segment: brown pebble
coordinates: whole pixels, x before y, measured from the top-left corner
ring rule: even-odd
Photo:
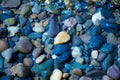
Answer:
[[[63,73],[63,78],[65,79],[69,77],[69,73]]]
[[[24,58],[23,62],[25,66],[32,66],[33,62],[34,61],[30,58]]]
[[[8,45],[6,41],[4,40],[0,40],[0,52],[1,52],[8,48]]]
[[[78,76],[82,76],[82,71],[79,69],[76,68],[72,70],[72,72],[73,74]]]

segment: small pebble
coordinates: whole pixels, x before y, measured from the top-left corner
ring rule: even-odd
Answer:
[[[35,4],[32,9],[32,12],[36,14],[38,14],[41,10],[41,6],[37,4]]]
[[[83,64],[84,62],[84,58],[80,57],[77,57],[76,60],[76,62],[80,63],[78,64]]]
[[[83,42],[80,38],[79,36],[73,36],[72,41],[72,45],[75,46],[79,46],[83,44]]]
[[[110,66],[107,71],[107,75],[111,77],[113,79],[119,79],[120,77],[120,71],[118,67],[119,66],[114,65],[112,66]]]
[[[5,21],[4,21],[7,26],[10,26],[15,24],[15,18],[7,18],[9,19],[5,19]]]
[[[39,14],[38,15],[38,19],[41,20],[45,19],[47,16],[47,15],[46,11],[44,11]]]
[[[92,50],[91,55],[91,56],[93,59],[97,59],[98,55],[98,51],[96,50]]]
[[[92,60],[91,63],[93,66],[98,67],[100,66],[100,63],[98,61],[94,60]]]
[[[63,79],[66,79],[70,76],[69,73],[63,73]]]
[[[77,24],[76,29],[76,31],[81,31],[82,29],[82,24]]]
[[[76,68],[77,69],[73,69],[72,72],[74,75],[81,76],[83,75],[81,70]]]
[[[35,48],[32,53],[33,57],[36,58],[42,53],[43,49],[43,47],[37,47],[39,48]]]
[[[39,48],[41,45],[39,40],[32,40],[32,44],[37,48]]]
[[[44,30],[45,30],[43,26],[38,23],[35,23],[35,27],[34,25],[33,30],[35,32],[44,32]]]
[[[3,40],[0,40],[0,45],[1,43],[0,48],[0,52],[1,52],[8,48],[8,46],[7,41]]]
[[[81,57],[82,55],[82,53],[79,47],[73,47],[72,52],[72,57],[77,58],[77,57]]]
[[[102,80],[112,80],[109,76],[105,75],[102,77]]]
[[[33,60],[30,58],[24,58],[23,62],[24,64],[24,65],[29,67],[33,65]]]
[[[59,69],[55,69],[50,77],[50,80],[61,80],[62,78],[62,73]]]
[[[54,44],[62,44],[68,42],[70,39],[70,37],[68,33],[64,31],[60,32],[59,32],[55,39]]]
[[[84,23],[83,28],[87,29],[92,26],[92,21],[90,20],[88,20]]]
[[[117,40],[116,36],[112,33],[108,33],[107,38],[107,43],[111,43],[112,44],[117,45]]]
[[[101,54],[100,52],[97,58],[98,61],[103,61],[105,59],[106,55],[106,54],[101,52]]]
[[[39,55],[41,56],[37,57],[35,62],[38,64],[39,64],[45,59],[46,55],[42,54],[44,55]]]
[[[83,76],[78,80],[92,80],[92,78]]]

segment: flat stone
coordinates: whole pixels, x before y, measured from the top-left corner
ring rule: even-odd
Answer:
[[[42,54],[44,55],[39,55],[41,56],[37,57],[35,62],[38,64],[39,64],[45,59],[46,55]]]
[[[92,50],[91,55],[91,56],[93,59],[97,59],[98,55],[98,51],[96,50]]]
[[[64,31],[60,32],[59,32],[55,39],[54,44],[62,44],[68,42],[70,39],[70,37],[68,33]]]
[[[92,20],[88,20],[84,23],[83,28],[89,29],[88,28],[92,26]]]
[[[41,10],[41,6],[37,4],[35,4],[32,9],[32,12],[36,14],[38,14]]]
[[[120,77],[120,71],[118,67],[119,66],[114,65],[110,67],[109,67],[107,71],[107,75],[111,77],[113,79],[119,79]]]
[[[105,59],[106,55],[105,53],[99,53],[97,60],[99,61],[103,61]]]
[[[72,45],[75,46],[81,46],[79,45],[83,44],[83,42],[80,38],[79,36],[73,36],[72,41]]]
[[[37,47],[39,48],[35,48],[32,53],[33,57],[36,58],[42,53],[43,49],[43,47]]]
[[[45,11],[42,12],[38,14],[38,19],[42,20],[46,18],[47,16],[47,12]]]
[[[16,8],[21,4],[21,0],[3,0],[2,2],[2,6],[5,8]]]

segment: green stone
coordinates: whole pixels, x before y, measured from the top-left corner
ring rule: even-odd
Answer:
[[[7,26],[9,26],[14,25],[16,21],[15,22],[15,18],[7,18],[9,19],[5,19],[5,21],[4,21]]]

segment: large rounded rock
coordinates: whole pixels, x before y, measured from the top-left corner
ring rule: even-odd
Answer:
[[[64,31],[63,31],[59,33],[58,34],[55,39],[54,44],[62,44],[68,42],[70,39],[70,37],[68,33]]]
[[[19,42],[16,43],[16,46],[20,52],[27,53],[29,53],[32,49],[32,44],[29,40],[29,39],[24,38],[20,38]]]
[[[4,40],[0,40],[0,52],[1,52],[8,48],[8,45],[6,41]]]

